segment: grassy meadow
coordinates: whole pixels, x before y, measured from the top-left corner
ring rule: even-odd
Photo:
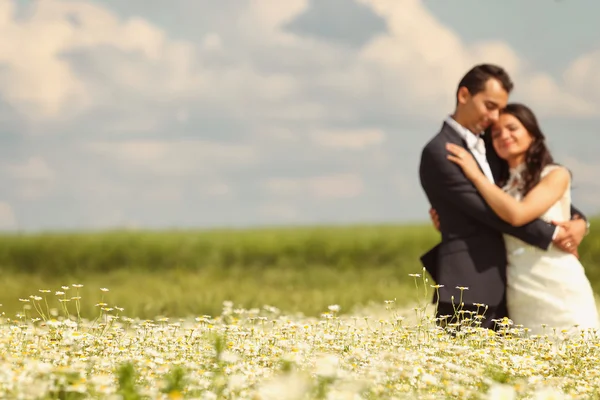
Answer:
[[[414,285],[407,274],[421,271],[419,255],[437,242],[438,234],[429,226],[360,226],[355,227],[311,227],[247,230],[144,232],[121,231],[96,233],[48,234],[0,237],[0,264],[5,285],[0,297],[4,311],[13,313],[24,305],[17,300],[38,294],[38,289],[60,290],[62,285],[81,284],[80,294],[89,300],[80,311],[86,315],[96,313],[94,306],[104,294],[104,300],[126,309],[128,314],[150,319],[158,315],[183,316],[220,313],[223,301],[230,300],[237,305],[250,308],[271,305],[286,311],[317,315],[331,304],[339,304],[345,312],[355,306],[414,295]],[[102,293],[99,288],[108,288],[110,292]]]
[[[351,399],[356,400],[441,399],[579,399],[600,398],[600,373],[596,365],[600,354],[600,334],[592,332],[547,330],[547,334],[533,335],[508,321],[499,321],[498,333],[478,328],[476,320],[465,319],[461,326],[449,326],[450,335],[434,323],[430,301],[431,289],[423,277],[408,276],[422,271],[417,257],[437,242],[438,234],[429,226],[361,226],[200,232],[112,232],[77,234],[49,234],[0,237],[0,266],[4,285],[0,297],[0,398],[43,399],[140,399],[273,400]],[[600,289],[600,231],[593,222],[592,231],[579,250],[595,290]]]
[[[224,301],[232,301],[237,306],[249,308],[267,305],[275,306],[286,312],[300,312],[307,315],[317,315],[332,304],[339,304],[345,313],[370,303],[382,304],[385,300],[396,299],[398,304],[409,304],[424,295],[423,291],[416,291],[410,273],[422,273],[419,256],[438,241],[439,235],[431,226],[387,226],[300,227],[245,230],[180,231],[117,231],[86,233],[48,233],[32,235],[0,235],[0,265],[3,283],[0,300],[4,312],[12,314],[22,309],[24,303],[18,300],[39,294],[38,289],[52,290],[52,296],[64,285],[82,284],[78,294],[89,300],[80,305],[82,315],[91,316],[97,313],[96,303],[102,301],[125,309],[127,314],[143,318],[153,318],[160,315],[185,317],[204,314],[213,315],[220,313]],[[600,230],[598,222],[592,223],[592,231],[580,248],[581,258],[595,289],[600,290]],[[65,297],[74,297],[72,289]],[[101,292],[99,288],[108,288],[109,292]]]

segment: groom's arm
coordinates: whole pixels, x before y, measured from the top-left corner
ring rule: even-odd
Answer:
[[[538,219],[520,227],[515,227],[500,219],[488,205],[471,182],[463,173],[459,166],[447,160],[447,152],[444,147],[429,147],[423,150],[420,173],[423,184],[427,186],[426,190],[445,199],[466,214],[499,231],[516,237],[532,245],[546,250],[552,242],[557,226]]]
[[[571,206],[571,220],[569,221],[557,223],[566,233],[566,235],[561,235],[561,238],[554,240],[555,245],[559,246],[560,248],[568,250],[572,244],[574,247],[578,247],[582,240],[589,233],[589,223],[586,216],[574,206]]]

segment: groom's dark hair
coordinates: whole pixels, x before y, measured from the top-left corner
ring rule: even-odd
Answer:
[[[504,90],[509,94],[512,90],[514,85],[508,74],[502,67],[492,64],[480,64],[475,66],[465,74],[459,83],[457,89],[457,95],[460,88],[462,87],[466,87],[471,95],[475,95],[485,89],[486,82],[491,78],[493,78],[500,82]]]

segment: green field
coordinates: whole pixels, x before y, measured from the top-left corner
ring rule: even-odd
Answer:
[[[309,227],[245,230],[184,231],[117,231],[93,233],[49,233],[33,235],[0,235],[0,266],[4,285],[0,295],[1,308],[8,316],[23,309],[24,301],[31,295],[41,296],[40,289],[48,289],[53,292],[47,295],[53,306],[60,306],[55,294],[64,285],[83,284],[77,295],[72,287],[63,297],[81,296],[81,312],[85,317],[97,314],[96,304],[102,300],[112,306],[125,308],[124,313],[130,317],[151,318],[162,315],[175,316],[216,315],[221,312],[223,301],[230,300],[237,306],[248,308],[273,305],[285,312],[301,312],[307,315],[317,315],[326,310],[328,305],[339,304],[344,312],[352,311],[354,307],[396,299],[398,304],[411,304],[423,292],[414,290],[414,281],[407,274],[422,272],[418,257],[438,241],[439,235],[431,226],[365,226]],[[596,291],[600,291],[600,220],[592,221],[592,230],[580,248],[581,259]],[[66,302],[70,310],[75,310],[74,302]],[[99,288],[108,288],[110,292],[101,292]]]
[[[368,400],[399,399],[600,398],[597,362],[600,353],[600,336],[591,332],[547,330],[549,334],[528,336],[524,330],[505,321],[499,334],[477,328],[469,319],[451,336],[436,325],[423,282],[407,275],[422,272],[418,257],[438,241],[438,234],[429,226],[357,226],[341,227],[192,232],[113,232],[78,234],[50,234],[0,237],[0,266],[4,285],[0,297],[5,315],[0,315],[0,371],[0,398],[82,399],[86,398],[161,399],[296,399],[357,398]],[[595,290],[600,290],[600,230],[597,222],[579,250]]]

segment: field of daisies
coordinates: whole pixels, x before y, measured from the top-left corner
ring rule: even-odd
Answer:
[[[24,310],[13,316],[3,313],[0,323],[0,397],[10,399],[270,399],[274,400],[309,399],[545,399],[598,398],[600,394],[600,340],[592,331],[569,334],[549,329],[546,335],[534,336],[507,320],[498,322],[500,329],[496,332],[480,329],[476,321],[468,318],[460,325],[439,329],[432,317],[433,306],[425,301],[411,309],[399,308],[393,298],[378,307],[346,315],[333,303],[317,317],[286,315],[270,304],[254,309],[243,309],[226,300],[219,315],[201,315],[186,319],[159,318],[142,320],[128,317],[126,311],[110,301],[110,289],[99,289],[103,300],[97,305],[97,318],[83,320],[78,313],[84,300],[80,295],[81,285],[74,284],[55,289],[42,289],[27,298],[20,298]],[[422,276],[413,276],[418,288],[430,284]]]

